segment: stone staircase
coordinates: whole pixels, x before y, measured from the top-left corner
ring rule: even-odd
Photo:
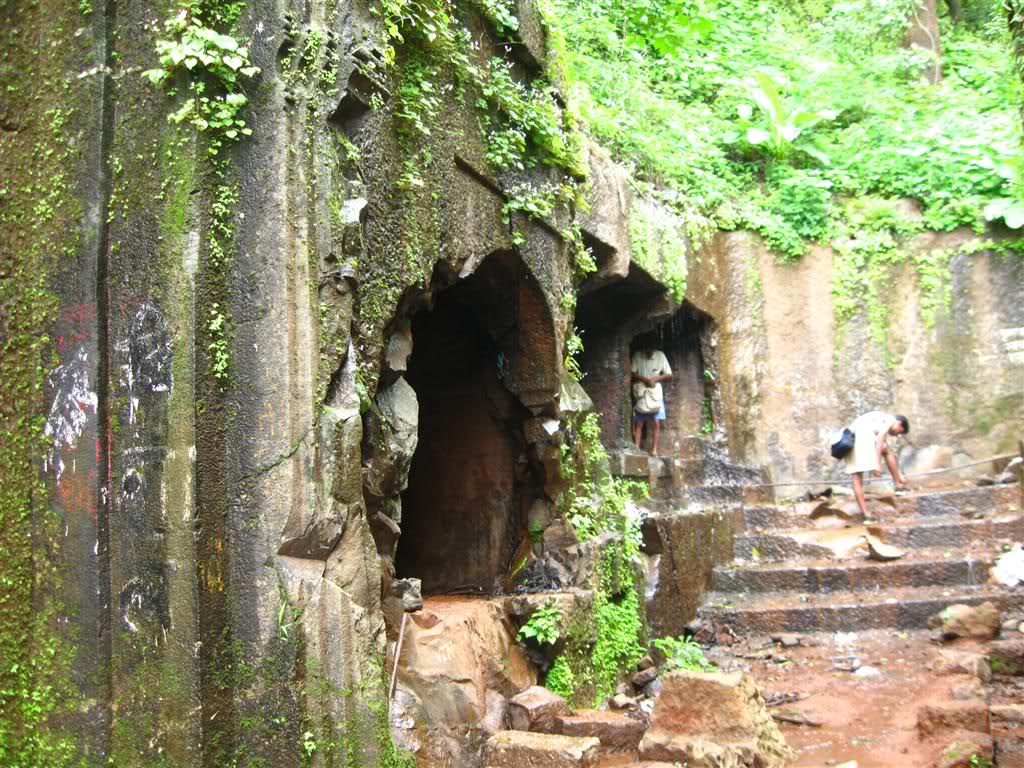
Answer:
[[[1024,540],[1024,516],[1021,512],[1019,485],[1005,485],[926,492],[871,499],[868,520],[826,514],[812,520],[813,503],[749,505],[742,510],[746,531],[734,540],[734,562],[713,568],[712,589],[698,613],[701,619],[739,634],[925,628],[929,617],[952,603],[975,604],[989,600],[1004,609],[1024,607],[1024,592],[987,584],[989,570],[1004,544]],[[906,557],[882,563],[867,559],[865,533],[906,551]],[[853,501],[838,505],[849,511]]]

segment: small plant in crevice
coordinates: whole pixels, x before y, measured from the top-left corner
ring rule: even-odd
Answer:
[[[208,152],[215,156],[225,143],[253,133],[240,113],[249,100],[241,90],[241,79],[255,76],[261,70],[251,64],[247,47],[240,44],[235,37],[218,31],[207,21],[218,14],[206,11],[206,3],[188,2],[173,19],[166,20],[164,27],[169,39],[157,40],[160,67],[144,71],[143,75],[156,85],[172,84],[178,72],[185,72],[187,80],[187,96],[180,108],[167,118],[173,123],[187,122],[198,131],[209,133]]]
[[[515,14],[513,0],[473,0],[475,5],[480,9],[483,14],[494,26],[499,35],[505,35],[516,32],[519,28],[519,21]]]
[[[703,397],[702,412],[702,423],[700,429],[700,434],[704,436],[709,436],[713,434],[714,428],[713,402],[710,396]]]
[[[583,342],[575,327],[565,340],[565,353],[564,366],[567,374],[574,380],[578,382],[583,380],[584,374],[580,366],[578,355],[582,353],[583,349]]]
[[[655,639],[652,644],[666,656],[665,664],[671,669],[679,669],[702,672],[711,671],[714,667],[707,659],[700,645],[692,637],[682,636],[678,637],[667,637]]]
[[[554,645],[561,636],[562,613],[553,600],[550,600],[543,605],[536,609],[525,624],[521,627],[516,636],[517,641],[524,643],[531,642],[539,646],[545,645]]]

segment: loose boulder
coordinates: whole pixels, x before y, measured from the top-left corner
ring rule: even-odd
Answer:
[[[996,674],[1007,675],[1024,675],[1024,637],[997,641],[989,644],[987,650],[992,672]]]
[[[986,702],[975,700],[963,700],[924,705],[918,709],[918,731],[921,739],[926,739],[938,733],[967,731],[973,733],[988,734],[990,730],[989,711]]]
[[[581,710],[570,716],[559,717],[559,732],[565,736],[595,737],[600,740],[602,753],[635,751],[645,731],[645,724],[642,720],[631,717],[621,712],[601,710]]]
[[[705,673],[676,671],[662,677],[662,691],[654,707],[651,724],[640,745],[642,759],[681,763],[693,768],[782,768],[792,753],[774,722],[752,677],[742,673]]]
[[[595,768],[598,764],[600,743],[597,738],[583,738],[519,731],[502,731],[488,739],[485,749],[485,765],[491,768]]]
[[[994,751],[993,738],[980,733],[965,733],[960,735],[943,749],[936,762],[936,768],[974,768],[979,758],[991,761]]]
[[[982,640],[992,640],[998,635],[1001,625],[1001,615],[997,607],[989,601],[976,606],[957,604],[951,605],[929,619],[928,627],[940,631],[944,639],[968,638]]]
[[[563,698],[541,686],[533,686],[511,698],[508,703],[508,713],[511,729],[515,731],[529,731],[547,733],[556,733],[558,729],[558,718],[568,714],[567,704]]]
[[[988,661],[982,653],[964,652],[944,648],[933,651],[929,666],[936,675],[951,675],[968,674],[976,677],[983,682],[988,682],[992,676]]]

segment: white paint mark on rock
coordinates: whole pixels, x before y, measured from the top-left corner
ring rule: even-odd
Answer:
[[[91,416],[96,416],[98,401],[97,393],[90,388],[88,364],[88,352],[81,346],[70,359],[55,368],[47,380],[54,393],[43,435],[51,439],[52,445],[46,465],[54,468],[58,481],[65,467],[61,456],[62,451],[74,449]]]

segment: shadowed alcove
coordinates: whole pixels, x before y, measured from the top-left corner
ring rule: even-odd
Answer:
[[[534,415],[525,404],[553,398],[558,382],[553,325],[540,289],[515,254],[502,252],[488,256],[472,275],[439,292],[431,307],[419,310],[412,318],[413,349],[406,376],[419,401],[418,441],[406,489],[402,494],[402,532],[397,545],[396,570],[400,577],[420,577],[425,594],[460,592],[498,592],[525,531],[525,508],[543,492],[543,469],[532,459],[524,435],[524,422]]]
[[[700,433],[705,424],[705,400],[714,384],[713,361],[705,362],[705,350],[711,342],[712,318],[685,301],[674,312],[663,287],[641,269],[631,266],[627,278],[589,290],[579,300],[575,321],[585,344],[580,366],[584,374],[582,384],[601,416],[602,440],[607,447],[618,448],[633,445],[630,430],[632,415],[630,361],[639,336],[650,333],[655,339],[655,346],[665,352],[673,372],[673,380],[664,383],[667,417],[662,426],[660,453],[669,455],[685,436]]]

